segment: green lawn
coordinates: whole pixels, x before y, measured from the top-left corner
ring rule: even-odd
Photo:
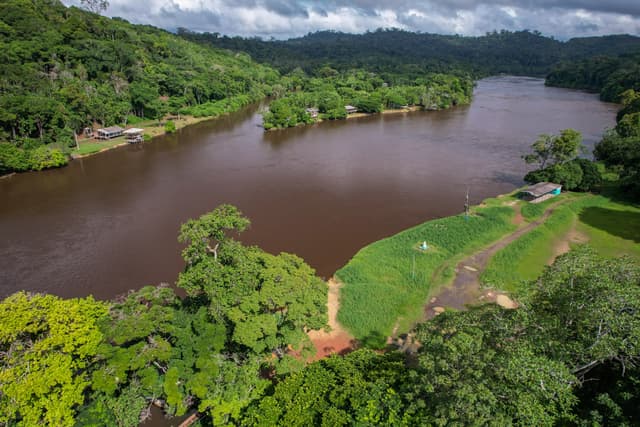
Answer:
[[[604,256],[613,257],[628,255],[640,260],[640,207],[628,204],[610,201],[604,205],[585,208],[579,215],[577,230],[585,234],[589,237],[591,245]]]
[[[524,219],[530,222],[535,220],[542,216],[547,209],[553,204],[573,198],[578,197],[577,193],[562,193],[561,195],[557,196],[540,203],[535,203],[521,202],[521,213]]]
[[[81,155],[85,155],[95,153],[105,149],[113,147],[117,145],[125,143],[125,136],[115,138],[108,140],[92,140],[80,143],[79,149],[74,149],[71,154]]]
[[[627,254],[640,260],[640,209],[632,205],[614,201],[609,197],[584,194],[572,194],[564,204],[555,209],[554,213],[541,225],[495,254],[480,277],[484,285],[514,293],[525,293],[527,284],[540,275],[554,253],[554,248],[560,240],[564,239],[568,232],[573,228],[588,239],[590,245],[602,255],[612,257]],[[537,212],[538,208],[532,208],[528,212]]]
[[[344,286],[341,291],[341,300],[338,321],[365,345],[380,348],[398,321],[398,332],[406,332],[414,322],[423,318],[423,307],[431,291],[437,286],[453,278],[453,269],[459,260],[516,229],[512,222],[514,213],[513,208],[502,204],[515,200],[509,196],[485,201],[482,206],[474,208],[469,219],[461,215],[430,221],[374,243],[360,250],[346,266],[335,273]],[[425,253],[417,247],[425,239],[430,247]]]

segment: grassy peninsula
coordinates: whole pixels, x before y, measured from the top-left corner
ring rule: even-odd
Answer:
[[[529,283],[540,275],[555,258],[577,244],[588,243],[600,255],[611,258],[627,255],[640,262],[640,207],[630,202],[606,196],[580,193],[565,193],[539,205],[532,205],[517,198],[515,193],[489,199],[472,208],[468,220],[464,214],[429,221],[390,237],[373,243],[360,250],[347,265],[336,272],[336,277],[345,285],[341,288],[339,322],[360,341],[373,347],[384,346],[387,336],[408,331],[425,317],[424,309],[428,299],[454,279],[459,261],[480,251],[541,217],[546,210],[554,211],[542,223],[497,252],[491,259],[480,277],[483,285],[498,291],[506,291],[517,297],[529,291]],[[427,241],[428,250],[421,250],[420,244]]]

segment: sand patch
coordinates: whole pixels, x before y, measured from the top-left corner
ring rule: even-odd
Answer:
[[[345,354],[355,349],[356,341],[337,321],[337,315],[339,308],[339,295],[342,284],[332,277],[328,282],[328,299],[327,303],[328,313],[328,325],[332,329],[328,332],[322,330],[318,331],[309,331],[308,335],[316,349],[316,354],[313,359],[318,360],[334,353],[341,354]]]
[[[555,243],[552,249],[552,254],[550,258],[547,262],[547,265],[551,265],[555,260],[559,256],[569,252],[572,244],[583,244],[589,242],[589,237],[577,230],[574,223],[571,229],[568,233]]]
[[[495,290],[487,290],[477,299],[480,301],[494,303],[506,309],[515,309],[519,307],[518,303],[505,294]]]
[[[444,312],[445,310],[445,308],[440,306],[435,306],[437,307],[433,307],[433,310],[436,315],[438,315]]]
[[[508,309],[514,309],[518,307],[518,304],[506,295],[502,294],[501,294],[496,297],[496,304],[497,304],[502,307]]]

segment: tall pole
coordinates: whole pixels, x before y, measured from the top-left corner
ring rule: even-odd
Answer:
[[[465,207],[465,219],[468,220],[469,216],[469,186],[467,186],[466,189],[466,195],[464,207]]]

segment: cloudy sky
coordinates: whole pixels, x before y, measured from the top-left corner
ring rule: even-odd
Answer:
[[[171,30],[182,27],[197,31],[217,32],[222,34],[281,39],[303,35],[309,32],[328,29],[357,33],[382,27],[395,27],[415,31],[446,34],[480,35],[489,31],[503,29],[514,30],[531,29],[561,39],[580,36],[627,33],[640,36],[640,0],[385,0],[144,0],[140,1],[122,0],[111,0],[105,15],[122,17],[134,23],[150,24]],[[78,4],[80,0],[62,0],[67,4]]]

